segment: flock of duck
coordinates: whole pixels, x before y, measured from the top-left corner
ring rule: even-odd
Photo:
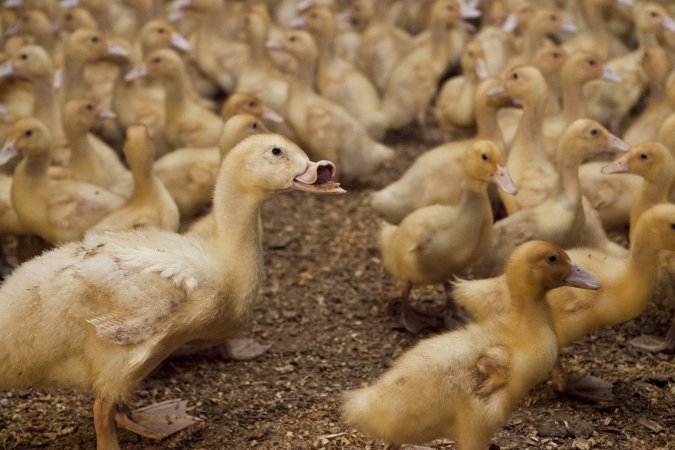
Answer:
[[[399,180],[372,195],[372,209],[386,219],[378,238],[383,265],[401,284],[401,322],[413,334],[427,328],[445,331],[412,347],[372,384],[344,395],[341,414],[345,423],[393,448],[445,438],[455,440],[460,450],[484,449],[530,389],[550,375],[556,390],[592,401],[612,400],[612,384],[591,375],[567,375],[557,350],[600,328],[632,320],[646,309],[657,287],[671,280],[675,236],[675,87],[671,67],[675,53],[675,7],[668,2],[621,0],[534,1],[530,0],[267,0],[240,2],[229,0],[5,0],[2,9],[3,52],[0,56],[0,165],[0,231],[7,260],[12,261],[18,236],[36,236],[56,247],[17,266],[0,287],[0,389],[61,386],[94,390],[93,414],[98,449],[117,449],[116,423],[145,436],[163,437],[193,423],[182,402],[166,402],[131,412],[122,408],[140,382],[165,359],[183,347],[220,346],[231,358],[253,358],[267,348],[237,336],[249,321],[263,277],[261,201],[290,188],[320,194],[343,194],[341,186],[369,175],[397,156],[382,140],[386,132],[415,123],[424,142],[440,135],[446,143],[422,153]],[[441,315],[415,309],[409,299],[413,286],[443,284],[446,304]],[[664,337],[639,336],[631,344],[648,352],[675,352],[675,321]],[[630,226],[628,249],[609,239],[606,232]]]

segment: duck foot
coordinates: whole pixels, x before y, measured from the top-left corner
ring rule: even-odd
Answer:
[[[578,399],[591,402],[611,402],[615,399],[612,390],[613,384],[586,373],[574,376],[568,379],[564,386],[563,392],[566,394]]]
[[[426,329],[436,330],[440,328],[438,317],[432,314],[427,313],[408,306],[401,310],[401,321],[405,329],[410,333],[415,335]]]
[[[228,360],[243,361],[247,361],[255,359],[266,353],[272,345],[263,345],[254,339],[248,338],[230,338],[222,345],[218,346],[218,350],[222,358]]]
[[[151,405],[126,413],[118,412],[115,418],[118,425],[126,429],[142,436],[157,440],[162,439],[187,427],[194,423],[200,421],[200,419],[186,414],[187,400],[174,399]]]
[[[632,346],[642,351],[650,353],[675,353],[675,332],[674,335],[668,338],[668,334],[665,338],[649,335],[643,335],[633,339],[628,343]]]

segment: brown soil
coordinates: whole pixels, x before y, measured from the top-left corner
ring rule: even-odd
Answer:
[[[345,427],[339,420],[338,406],[341,393],[375,378],[395,358],[419,339],[398,329],[396,283],[381,267],[375,241],[379,220],[368,205],[369,193],[396,179],[423,149],[412,130],[404,134],[390,135],[388,141],[401,152],[397,161],[340,197],[326,198],[303,193],[283,194],[265,204],[264,214],[267,277],[250,335],[274,345],[264,357],[252,362],[221,361],[213,350],[167,361],[141,385],[132,407],[178,397],[190,400],[190,412],[204,420],[162,441],[154,441],[120,430],[120,445],[127,449],[201,448],[206,449],[381,449],[382,445]],[[627,341],[641,333],[664,334],[672,314],[672,302],[661,293],[654,305],[640,319],[592,335],[563,351],[565,365],[573,371],[588,371],[615,383],[616,402],[610,406],[593,406],[557,396],[546,382],[535,388],[493,442],[503,449],[675,449],[675,373],[672,356],[641,354],[627,345]],[[92,396],[86,392],[33,390],[0,393],[0,448],[95,448],[91,414]],[[415,289],[414,298],[428,308],[441,308],[441,289]],[[434,448],[455,449],[452,443],[435,443]]]

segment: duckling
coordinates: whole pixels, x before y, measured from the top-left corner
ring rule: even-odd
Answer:
[[[583,239],[586,220],[582,203],[582,197],[578,171],[580,165],[586,159],[604,152],[627,152],[630,147],[595,121],[588,119],[580,119],[573,122],[565,131],[560,139],[557,157],[559,177],[555,189],[545,201],[534,207],[520,210],[495,223],[493,229],[493,243],[490,251],[472,267],[472,273],[484,276],[495,276],[502,273],[504,263],[515,247],[529,240],[539,239],[548,241],[566,248],[584,244]]]
[[[497,124],[497,112],[501,107],[511,104],[512,99],[504,95],[488,95],[492,88],[501,82],[495,77],[484,80],[478,87],[475,98],[476,119],[478,132],[475,138],[461,141],[452,141],[427,151],[420,155],[399,180],[374,193],[371,198],[371,206],[390,223],[398,224],[410,213],[420,208],[436,204],[449,205],[457,204],[462,194],[462,185],[460,181],[464,178],[462,159],[465,151],[475,140],[490,140],[504,147],[504,140]],[[446,180],[457,180],[451,184]]]
[[[237,114],[244,113],[258,117],[264,121],[279,123],[284,121],[283,117],[274,110],[269,107],[256,95],[252,93],[234,93],[227,98],[221,109],[221,118],[225,123],[233,116]]]
[[[68,179],[54,179],[47,174],[51,159],[51,136],[47,127],[36,119],[28,118],[15,123],[0,153],[0,159],[5,162],[17,154],[22,154],[24,158],[17,167],[13,176],[11,191],[12,204],[20,220],[37,235],[49,242],[58,244],[81,239],[85,231],[110,212],[124,204],[124,198],[95,185],[80,181]]]
[[[70,174],[74,179],[101,186],[125,198],[129,198],[133,190],[131,175],[113,151],[104,152],[94,149],[88,133],[95,126],[98,121],[116,117],[113,112],[104,108],[100,108],[93,99],[84,98],[70,100],[64,107],[64,127],[70,153],[68,164]]]
[[[0,389],[15,389],[38,385],[77,387],[94,390],[94,420],[98,448],[119,449],[115,431],[115,414],[118,407],[129,399],[134,389],[152,370],[181,345],[191,341],[220,341],[239,332],[250,318],[263,275],[263,257],[257,227],[250,225],[258,220],[260,203],[272,194],[293,188],[320,193],[345,192],[329,179],[335,170],[330,163],[312,163],[300,148],[282,136],[267,134],[249,137],[232,150],[221,166],[214,195],[217,232],[207,238],[191,237],[154,229],[112,233],[90,233],[83,241],[67,244],[33,259],[16,270],[3,284],[0,290],[1,306],[0,342],[5,349],[0,370]],[[146,431],[149,421],[162,437],[194,421],[147,420],[153,411],[151,407],[137,420],[136,431]],[[30,330],[31,338],[42,345],[25,346],[26,330]],[[155,414],[166,414],[159,404]]]
[[[247,114],[237,114],[228,119],[224,126],[218,148],[192,148],[178,149],[157,160],[154,165],[154,171],[175,201],[182,217],[191,217],[195,215],[211,201],[220,161],[232,147],[249,135],[268,131],[265,126],[257,117]]]
[[[389,127],[395,129],[402,127],[416,119],[424,136],[426,132],[426,109],[436,92],[438,83],[448,67],[454,65],[459,58],[466,39],[464,30],[456,40],[454,49],[449,47],[448,38],[463,18],[476,17],[480,15],[478,11],[454,0],[439,0],[434,2],[429,20],[430,35],[401,59],[392,71],[383,100],[383,107],[388,116]]]
[[[488,448],[491,438],[508,419],[512,411],[532,387],[545,378],[555,362],[557,354],[556,338],[552,328],[550,309],[544,298],[547,291],[565,285],[595,290],[600,286],[593,276],[578,267],[563,250],[552,244],[541,241],[532,241],[521,246],[511,255],[506,273],[510,304],[504,314],[484,322],[472,323],[463,329],[424,340],[398,358],[391,367],[370,386],[347,393],[343,398],[342,417],[347,424],[369,435],[390,442],[389,448],[398,449],[403,444],[422,444],[442,437],[454,440],[459,450],[480,450]]]
[[[604,16],[605,12],[617,4],[631,0],[581,0],[581,6],[584,22],[586,26],[569,39],[563,44],[569,52],[584,51],[595,52],[602,58],[606,60],[618,57],[628,52],[626,45],[615,35],[607,29],[607,23]]]
[[[319,51],[318,70],[316,80],[316,86],[319,93],[326,98],[340,105],[356,118],[374,139],[381,139],[388,126],[388,119],[382,107],[377,89],[369,79],[351,63],[337,56],[335,46],[335,42],[337,31],[337,24],[332,11],[324,7],[312,7],[294,21],[296,27],[307,29],[315,38]]]
[[[401,319],[407,330],[415,334],[431,323],[427,317],[412,308],[409,301],[409,295],[413,285],[443,284],[447,291],[449,284],[447,280],[480,258],[489,249],[492,233],[492,212],[487,192],[487,183],[492,182],[506,192],[514,194],[518,191],[504,164],[504,156],[500,147],[492,141],[476,141],[466,151],[464,157],[464,190],[459,204],[455,206],[434,205],[419,209],[409,215],[397,226],[384,224],[380,232],[379,247],[384,267],[401,282]],[[446,301],[449,322],[457,322],[460,316],[452,299],[448,294]]]
[[[316,158],[336,160],[341,177],[354,178],[372,173],[383,163],[392,158],[394,153],[392,149],[372,139],[362,125],[340,106],[317,94],[313,89],[318,57],[318,50],[311,36],[307,32],[300,30],[293,30],[286,33],[283,40],[272,40],[267,43],[268,48],[289,54],[296,58],[298,62],[297,71],[290,82],[289,95],[284,114],[288,119],[298,139]]]
[[[630,212],[630,219],[631,229],[630,238],[634,235],[635,225],[642,214],[653,206],[662,203],[668,203],[672,184],[675,179],[675,161],[669,149],[659,142],[649,142],[633,147],[627,154],[602,168],[602,174],[614,174],[631,173],[639,176],[644,179],[642,186],[633,196],[633,200]]]
[[[356,65],[375,85],[381,94],[385,91],[391,73],[398,62],[405,54],[411,42],[411,36],[405,31],[386,22],[381,16],[373,0],[353,0],[345,12],[348,19],[357,31],[361,32],[361,42],[356,59]]]
[[[53,25],[47,14],[42,11],[35,9],[27,9],[20,14],[15,24],[4,32],[6,36],[21,35],[26,35],[31,37],[30,41],[34,44],[42,47],[51,55],[56,65],[61,66],[63,62],[63,54],[57,34],[59,30],[57,26]]]
[[[453,77],[444,83],[436,99],[435,117],[439,127],[443,130],[450,133],[454,131],[469,129],[475,124],[476,117],[473,107],[476,90],[480,80],[487,78],[489,74],[483,49],[478,42],[473,41],[466,46],[462,56],[461,65],[463,75]]]
[[[146,56],[144,62],[136,66],[125,75],[125,81],[131,81],[143,78],[158,79],[162,80],[166,89],[165,106],[165,115],[166,119],[165,136],[167,142],[172,148],[183,147],[211,147],[216,146],[224,124],[218,115],[194,102],[188,93],[188,87],[189,80],[184,63],[178,54],[171,49],[163,48],[155,51]]]
[[[178,231],[180,217],[178,207],[162,183],[153,172],[154,148],[146,128],[142,125],[135,125],[127,128],[124,153],[133,175],[133,195],[122,207],[112,212],[90,229],[94,231],[118,231],[151,227],[174,232]]]
[[[652,46],[645,49],[641,63],[649,82],[649,99],[646,107],[627,129],[624,134],[624,139],[631,145],[636,145],[656,139],[661,124],[672,112],[672,107],[675,103],[668,98],[675,98],[675,83],[667,83],[667,78],[670,71],[670,65],[666,51],[661,46]]]

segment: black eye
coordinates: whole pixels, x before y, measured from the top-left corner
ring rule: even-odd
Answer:
[[[648,159],[648,155],[645,153],[641,153],[640,152],[639,157],[642,160],[646,160]]]
[[[488,159],[488,158],[487,154],[483,153],[481,155],[481,159],[485,161],[489,160]]]
[[[318,15],[314,12],[310,14],[311,19],[312,18],[316,18],[317,16]]]
[[[277,147],[274,147],[272,150],[272,154],[275,156],[280,156],[283,152],[283,150]]]
[[[513,80],[517,80],[519,77],[518,73],[513,73],[511,76],[511,77]]]
[[[650,16],[654,18],[657,17],[658,17],[658,13],[655,11],[651,11],[650,14]]]
[[[675,230],[675,223],[674,223],[670,225],[671,229]]]
[[[157,64],[161,63],[162,59],[159,57],[155,57],[153,60],[154,63]]]
[[[595,129],[591,129],[590,134],[593,136],[597,136],[599,134],[599,130],[594,128]]]
[[[29,58],[28,54],[24,53],[20,54],[20,59],[23,60],[27,60]]]
[[[29,137],[31,137],[33,133],[33,131],[31,130],[27,130],[24,132],[24,136]]]
[[[255,101],[250,101],[248,104],[249,108],[254,108],[256,105]]]
[[[295,36],[291,36],[289,39],[289,41],[294,42],[296,41],[296,37]]]
[[[258,125],[257,127],[257,123],[253,123],[252,126],[253,129],[257,129]],[[273,154],[277,155],[274,152],[274,150],[278,150],[276,148],[273,150]]]
[[[588,59],[587,62],[590,66],[594,66],[596,63],[597,62],[593,59]]]
[[[88,111],[92,111],[94,108],[92,104],[87,104],[85,107],[86,110]]]
[[[73,15],[71,14],[67,14],[65,17],[65,19],[69,21],[73,19]]]
[[[553,52],[552,55],[553,58],[555,59],[559,58],[560,54],[557,52]]]
[[[548,262],[552,264],[557,262],[558,260],[557,256],[555,255],[551,255],[547,257]]]
[[[549,16],[549,20],[551,21],[555,21],[556,19],[556,15],[553,15],[553,14]]]
[[[89,40],[93,43],[97,43],[99,42],[99,38],[95,36],[96,37],[93,37]]]
[[[157,33],[162,34],[166,31],[162,28],[158,28],[157,31]]]
[[[448,11],[454,11],[454,5],[448,5],[447,8]]]

